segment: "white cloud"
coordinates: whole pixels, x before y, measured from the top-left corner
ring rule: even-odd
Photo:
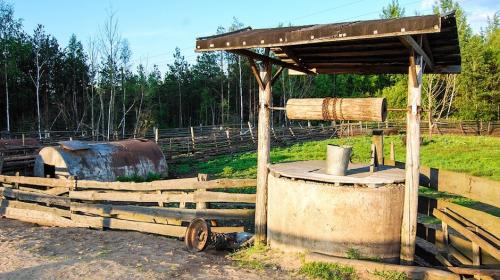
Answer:
[[[428,9],[433,7],[436,1],[437,0],[422,0],[421,5],[420,5],[422,9]]]

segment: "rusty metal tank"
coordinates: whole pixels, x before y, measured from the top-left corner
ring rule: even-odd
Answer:
[[[121,176],[138,176],[145,177],[149,174],[157,174],[163,177],[167,176],[167,165],[166,160],[160,148],[155,142],[142,139],[130,139],[121,141],[96,143],[79,141],[69,141],[59,142],[60,146],[46,147],[41,150],[35,161],[34,171],[34,175],[40,177],[59,177],[76,176],[80,179],[104,181],[114,181]]]

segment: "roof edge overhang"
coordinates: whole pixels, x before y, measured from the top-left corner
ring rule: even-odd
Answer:
[[[433,33],[439,33],[441,30],[441,15],[426,15],[384,20],[374,20],[302,26],[296,28],[292,27],[261,29],[255,29],[247,28],[243,30],[207,37],[197,38],[195,52],[218,51],[244,49],[261,48],[287,46],[343,41],[368,39],[403,36],[404,35],[417,35]]]

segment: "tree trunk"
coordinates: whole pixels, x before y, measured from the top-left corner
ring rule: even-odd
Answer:
[[[37,111],[37,118],[38,132],[38,136],[40,140],[41,138],[41,125],[40,106],[39,90],[40,86],[40,68],[38,65],[38,56],[37,59],[37,71],[36,89],[36,93]]]
[[[181,87],[180,80],[178,77],[177,81],[178,85],[179,101],[179,127],[182,127],[183,122],[182,115],[182,98]]]
[[[10,117],[9,98],[8,83],[7,64],[6,58],[5,56],[4,65],[4,73],[5,83],[6,101],[6,117],[7,127],[7,131],[10,132]],[[5,55],[6,57],[6,53],[4,50]]]
[[[242,79],[242,75],[241,60],[241,56],[238,56],[239,75],[239,82],[240,100],[240,129],[243,129],[243,94]]]
[[[126,125],[126,117],[125,100],[125,93],[126,95],[124,84],[124,72],[122,67],[122,77],[121,81],[123,94],[122,103],[123,120],[122,133],[122,139],[126,138],[125,137]]]

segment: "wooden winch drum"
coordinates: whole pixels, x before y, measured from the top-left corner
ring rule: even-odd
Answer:
[[[340,120],[367,121],[385,121],[387,114],[387,102],[385,98],[307,98],[303,99],[288,99],[286,106],[286,110],[287,118],[291,120],[329,120],[327,121]]]
[[[327,145],[326,173],[331,175],[342,176],[346,175],[346,172],[349,164],[352,151],[352,146]]]

